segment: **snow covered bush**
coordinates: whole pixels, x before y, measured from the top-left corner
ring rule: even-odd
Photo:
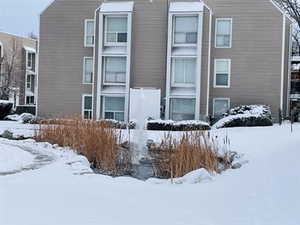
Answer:
[[[17,121],[21,123],[31,123],[35,122],[36,118],[35,116],[29,113],[22,113],[21,115],[13,114],[14,115],[9,115],[5,117],[5,120]]]
[[[210,128],[209,124],[205,122],[201,121],[192,120],[188,121],[181,121],[163,120],[151,120],[147,122],[147,130],[152,130],[171,131],[183,131],[202,130],[209,130]]]
[[[154,161],[154,167],[156,176],[163,178],[177,178],[185,175],[194,170],[203,169],[211,173],[219,173],[231,167],[234,159],[232,156],[233,155],[229,150],[229,139],[222,141],[222,147],[217,143],[216,139],[210,136],[209,132],[195,131],[193,132],[185,132],[179,139],[169,134],[165,136],[159,146],[153,145],[149,147],[150,154]]]
[[[223,118],[216,122],[213,126],[215,128],[236,127],[242,127],[263,126],[271,126],[273,125],[270,107],[263,105],[243,105],[230,109],[228,113],[225,114]]]
[[[128,152],[128,149],[121,145],[121,131],[114,128],[108,123],[89,120],[84,120],[77,118],[79,119],[66,120],[64,123],[63,120],[59,120],[59,124],[54,124],[50,120],[48,125],[45,121],[39,127],[36,132],[36,140],[39,141],[48,142],[52,144],[57,144],[62,147],[68,147],[87,157],[93,168],[102,173],[112,175],[120,175],[126,173],[130,166],[130,156]]]
[[[9,101],[1,100],[0,101],[0,120],[3,120],[11,111],[13,107],[13,103]]]

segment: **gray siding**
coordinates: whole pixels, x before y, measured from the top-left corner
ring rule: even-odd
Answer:
[[[84,48],[84,19],[93,19],[95,10],[99,5],[99,1],[95,0],[84,0],[84,4],[82,0],[57,0],[41,15],[40,22],[40,34],[39,85],[38,110],[38,114],[43,117],[52,116],[69,116],[75,114],[81,114],[82,106],[82,94],[92,94],[92,85],[86,85],[82,84],[83,76],[83,56],[93,56],[93,48]]]
[[[210,113],[212,113],[212,99],[219,97],[227,97],[231,99],[231,106],[242,104],[265,104],[270,105],[275,117],[280,107],[281,71],[282,41],[282,30],[283,18],[279,11],[267,0],[254,0],[250,1],[230,0],[216,1],[214,9],[214,24],[216,18],[224,17],[233,19],[233,31],[232,48],[228,49],[218,49],[214,48],[214,34],[213,36],[211,86]],[[214,78],[214,59],[227,59],[231,59],[231,84],[230,88],[213,88]]]

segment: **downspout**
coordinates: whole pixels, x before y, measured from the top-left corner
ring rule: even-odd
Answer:
[[[291,111],[290,107],[291,103],[290,105],[291,84],[291,63],[292,47],[292,25],[294,24],[290,24],[289,33],[290,31],[289,36],[289,44],[288,67],[288,75],[287,98],[287,110],[286,115],[289,115],[290,113],[290,109]]]
[[[208,9],[210,13],[209,30],[209,38],[208,55],[208,68],[207,85],[207,96],[206,113],[207,118],[209,115],[209,108],[210,92],[210,88],[211,70],[211,57],[212,35],[212,30],[213,14],[212,9],[207,6],[206,6]]]
[[[286,32],[286,17],[284,13],[283,15],[283,23],[282,30],[283,28],[282,35],[282,58],[281,79],[281,83],[280,100],[280,109],[282,112],[284,105],[284,73],[285,65],[284,67],[285,59],[285,52]]]

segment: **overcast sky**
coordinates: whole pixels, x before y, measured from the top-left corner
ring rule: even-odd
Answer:
[[[0,5],[0,31],[11,33],[19,35],[26,36],[31,32],[38,34],[39,15],[43,10],[43,9],[47,7],[49,3],[54,0],[0,0],[1,4]]]

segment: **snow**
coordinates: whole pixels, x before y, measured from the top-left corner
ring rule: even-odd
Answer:
[[[35,127],[39,125],[29,124],[23,124],[19,122],[11,121],[0,121],[0,134],[1,134],[6,130],[7,130],[13,133],[16,138],[18,136],[31,137],[35,135]]]
[[[31,52],[35,53],[36,51],[34,48],[27,46],[24,45],[23,48],[24,46],[25,51],[30,52]]]
[[[17,147],[10,146],[8,145],[0,144],[0,174],[3,173],[7,173],[19,170],[23,168],[33,162],[34,157],[29,153],[21,150]]]
[[[299,225],[300,217],[300,178],[299,174],[300,168],[299,160],[300,156],[299,146],[300,124],[295,124],[292,134],[288,123],[282,126],[276,125],[269,127],[241,128],[220,129],[211,131],[216,136],[229,136],[232,150],[244,154],[249,163],[237,170],[229,170],[220,175],[212,176],[201,170],[193,171],[182,178],[174,179],[173,183],[169,180],[151,179],[145,182],[127,177],[113,178],[108,176],[92,174],[89,169],[87,161],[82,157],[67,149],[61,148],[45,143],[36,143],[32,140],[24,141],[11,141],[0,139],[1,145],[17,144],[22,146],[34,148],[38,152],[51,156],[55,160],[50,164],[38,169],[7,176],[0,176],[0,225],[18,225],[22,224],[39,225],[96,225],[100,224],[111,225],[245,225]],[[165,132],[149,132],[149,136],[159,139]]]
[[[207,122],[194,120],[180,121],[176,122],[178,121],[168,120],[164,120],[158,119],[160,120],[151,120],[147,122],[149,123],[153,123],[169,125],[177,126],[186,125],[198,125],[209,126],[209,124]]]
[[[133,10],[134,2],[130,1],[131,2],[108,2],[102,3],[100,11],[103,12],[132,12]]]
[[[4,100],[0,100],[0,104],[11,104],[9,103],[13,104],[13,102],[12,101]]]
[[[203,11],[203,6],[205,5],[201,2],[171,2],[169,11],[172,12],[194,12]]]

